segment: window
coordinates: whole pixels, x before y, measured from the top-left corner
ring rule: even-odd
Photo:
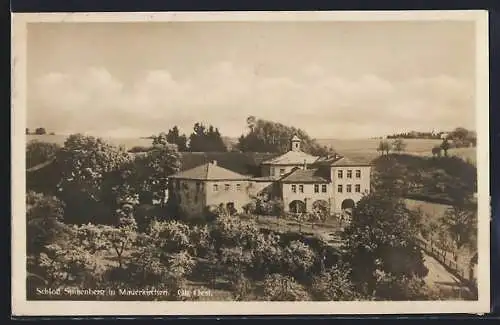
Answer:
[[[213,191],[216,192],[218,191],[218,184],[214,184],[213,187]]]
[[[180,181],[178,180],[176,180],[175,185],[176,183],[176,188],[179,189],[180,187]]]
[[[229,191],[230,189],[230,184],[225,184],[225,191]]]
[[[315,193],[319,193],[319,186],[320,185],[316,184],[314,186],[314,191]]]
[[[326,184],[322,184],[322,192],[325,193],[327,192],[327,185]]]
[[[338,177],[339,179],[343,178],[343,170],[338,170]]]
[[[274,168],[270,168],[270,176],[274,176],[275,172],[275,169]]]
[[[199,192],[201,187],[201,183],[200,182],[196,182],[196,191],[198,191]]]
[[[280,175],[284,175],[285,174],[285,170],[286,169],[282,168],[280,170]]]
[[[361,178],[361,170],[356,170],[356,178]]]
[[[297,189],[296,190],[296,185],[291,185],[291,189],[293,193],[296,193]]]
[[[299,192],[302,193],[304,192],[304,186],[303,185],[299,185]]]
[[[347,178],[352,178],[352,170],[347,170]]]
[[[241,191],[241,184],[236,184],[236,189],[237,191]]]
[[[360,192],[361,192],[360,184],[356,184],[355,187],[355,192],[359,193]]]
[[[342,185],[338,185],[338,193],[342,193],[343,191],[343,186]]]
[[[350,193],[352,190],[352,185],[348,184],[347,186],[346,184],[346,192]]]

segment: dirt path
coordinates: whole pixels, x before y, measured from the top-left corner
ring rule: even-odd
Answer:
[[[456,298],[464,298],[467,296],[471,295],[469,288],[461,283],[459,279],[448,271],[441,263],[431,256],[424,253],[424,265],[428,268],[429,272],[425,279],[426,283],[432,288],[438,289],[449,292]]]

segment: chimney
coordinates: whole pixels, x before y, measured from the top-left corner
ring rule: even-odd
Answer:
[[[306,159],[304,159],[304,162],[303,167],[305,171],[307,168],[307,164]]]
[[[212,165],[217,166],[217,161],[215,160],[213,160],[211,161]]]

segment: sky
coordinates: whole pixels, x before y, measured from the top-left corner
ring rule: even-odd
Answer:
[[[43,126],[50,132],[65,134],[80,132],[109,137],[134,137],[155,134],[178,125],[183,133],[191,133],[195,121],[217,126],[224,136],[237,137],[246,131],[246,118],[250,115],[302,128],[314,138],[364,138],[414,130],[422,131],[447,130],[460,126],[475,129],[475,30],[472,22],[399,22],[181,22],[101,23],[35,23],[28,26],[28,55],[27,128]]]

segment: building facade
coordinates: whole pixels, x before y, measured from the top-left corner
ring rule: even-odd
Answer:
[[[296,213],[312,212],[321,210],[330,214],[334,214],[351,209],[366,194],[370,192],[371,167],[369,163],[363,162],[356,162],[342,156],[320,157],[309,155],[301,150],[301,140],[295,135],[291,140],[289,151],[284,154],[262,162],[260,166],[260,175],[243,175],[219,166],[214,161],[174,175],[169,178],[169,188],[170,198],[185,215],[194,216],[202,216],[208,206],[218,206],[222,205],[233,211],[241,212],[244,206],[257,196],[265,194],[269,197],[279,198],[283,201],[285,212]]]

